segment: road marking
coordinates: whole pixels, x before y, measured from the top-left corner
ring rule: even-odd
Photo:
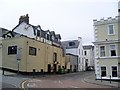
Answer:
[[[23,90],[28,90],[27,87],[27,83],[26,85],[27,81],[26,80],[22,82],[21,86]]]
[[[62,84],[64,83],[59,80],[58,82],[61,84]]]
[[[80,87],[72,86],[70,87],[74,88],[78,88]]]
[[[28,83],[27,86],[28,87],[32,88],[30,87],[36,87],[36,84],[34,83]]]

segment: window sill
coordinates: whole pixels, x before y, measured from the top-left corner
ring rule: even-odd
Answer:
[[[98,57],[98,59],[102,59],[109,58],[120,58],[120,56],[107,56],[105,57]]]
[[[115,34],[108,34],[108,36],[115,36]]]

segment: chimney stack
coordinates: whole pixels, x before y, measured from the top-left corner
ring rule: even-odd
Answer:
[[[19,19],[19,23],[20,25],[23,21],[24,22],[28,24],[29,24],[29,17],[27,13],[26,15],[22,16],[21,15]]]

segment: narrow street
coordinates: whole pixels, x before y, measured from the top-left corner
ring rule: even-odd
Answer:
[[[35,77],[31,76],[23,75],[18,75],[14,73],[12,73],[6,72],[5,75],[2,75],[2,88],[25,88],[29,90],[29,89],[36,88],[111,88],[113,87],[109,86],[94,84],[85,82],[84,79],[90,76],[94,76],[94,71],[86,71],[88,72],[83,72],[71,73],[59,75],[43,75],[33,76]]]
[[[37,78],[37,77],[34,79],[28,80],[26,86],[24,87],[29,88],[111,88],[110,86],[106,86],[93,84],[87,83],[84,81],[84,77],[85,78],[89,76],[94,74],[94,72],[89,71],[87,72],[81,72],[68,74],[62,75],[55,75],[41,78]]]

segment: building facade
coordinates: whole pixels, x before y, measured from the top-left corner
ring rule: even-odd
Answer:
[[[15,71],[18,71],[22,73],[26,73],[26,72],[30,73],[35,71],[36,72],[49,72],[47,73],[54,72],[58,72],[59,68],[64,67],[65,67],[65,58],[63,53],[63,49],[61,47],[61,38],[60,34],[55,34],[55,32],[54,31],[46,30],[42,30],[39,24],[36,26],[29,24],[29,18],[28,14],[25,15],[20,17],[19,20],[19,24],[11,31],[9,31],[2,35],[2,37],[5,39],[2,39],[2,62],[2,67],[3,69],[7,69]]]
[[[18,37],[3,39],[3,51],[2,55],[3,57],[2,66],[4,69],[15,70],[13,71],[18,71],[19,68],[19,72],[24,73],[30,73],[34,71],[37,72],[47,72],[49,73],[54,72],[58,72],[58,67],[65,67],[65,57],[63,57],[63,52],[62,48],[50,45],[46,43],[41,42],[37,40],[32,39],[27,37],[21,36],[22,37]],[[18,69],[18,65],[19,63],[19,67]]]
[[[2,67],[2,45],[3,47],[2,42],[3,36],[1,36],[9,31],[9,30],[2,28],[0,28],[0,67]]]
[[[66,54],[68,53],[71,54],[79,56],[78,57],[78,71],[85,71],[85,60],[83,54],[82,40],[82,38],[80,37],[78,37],[78,40],[77,40],[63,41],[62,43],[62,47],[63,47]]]
[[[26,37],[34,38],[36,40],[40,41],[44,43],[47,43],[51,45],[60,46],[61,42],[61,40],[60,42],[61,38],[60,34],[55,34],[55,32],[53,31],[47,30],[43,30],[40,25],[38,25],[36,26],[29,23],[29,18],[28,14],[25,15],[20,17],[19,19],[19,23],[16,27],[12,29],[12,32],[15,32],[21,35],[28,36]]]
[[[84,52],[84,56],[86,63],[85,61],[86,65],[85,63],[86,67],[86,70],[90,69],[88,68],[94,69],[94,46],[90,45],[84,45],[83,48]]]
[[[74,54],[67,53],[65,59],[66,64],[65,62],[66,65],[68,70],[66,71],[69,72],[77,72],[78,70],[78,56],[76,55],[72,55]]]
[[[120,47],[119,49],[120,45],[120,17],[118,16],[114,17],[116,18],[112,18],[110,17],[106,19],[101,19],[100,21],[94,20],[93,19],[94,23],[94,30],[95,38],[95,42],[93,42],[95,46],[95,70],[96,78],[99,79],[109,79],[120,80]]]

